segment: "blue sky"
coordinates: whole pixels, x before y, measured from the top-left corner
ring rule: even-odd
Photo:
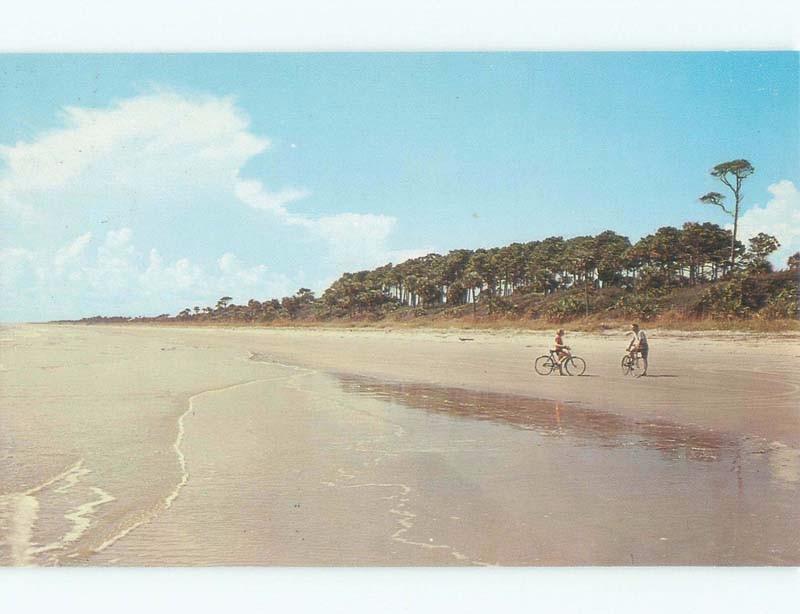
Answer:
[[[743,232],[773,231],[784,243],[779,259],[800,248],[798,53],[755,53],[581,53],[137,55],[3,55],[0,64],[0,321],[33,320],[117,313],[129,315],[174,312],[186,306],[210,304],[225,293],[240,301],[280,296],[305,285],[319,291],[343,271],[361,269],[423,253],[614,230],[635,239],[663,225],[679,225],[688,220],[728,221],[720,211],[699,206],[697,196],[720,187],[707,173],[718,162],[745,156],[758,169],[747,182]]]

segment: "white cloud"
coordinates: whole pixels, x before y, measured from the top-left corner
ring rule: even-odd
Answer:
[[[384,215],[344,213],[334,216],[325,216],[310,222],[310,230],[327,241],[330,255],[337,267],[350,271],[378,266],[387,263],[390,257],[387,241],[396,223],[396,218]]]
[[[739,230],[738,235],[745,243],[750,238],[761,232],[775,236],[781,244],[781,248],[772,256],[771,260],[778,268],[785,268],[787,257],[800,250],[800,193],[795,185],[790,180],[782,180],[769,186],[768,190],[772,195],[772,199],[763,206],[756,205],[743,213],[739,219]]]
[[[4,248],[0,250],[0,288],[3,292],[0,307],[13,316],[14,303],[9,296],[24,294],[39,303],[39,319],[77,317],[99,313],[106,315],[132,315],[176,312],[183,307],[213,305],[221,295],[231,295],[235,301],[244,302],[251,298],[263,299],[289,295],[302,285],[302,278],[293,279],[271,271],[263,264],[248,266],[232,253],[224,253],[212,267],[205,268],[187,258],[181,258],[167,264],[154,247],[144,256],[135,246],[131,228],[111,229],[92,253],[92,234],[86,232],[50,254],[44,250],[36,252],[20,248]],[[31,283],[23,287],[18,284],[23,276]]]
[[[252,208],[268,212],[283,225],[299,228],[326,242],[336,262],[369,263],[387,250],[384,244],[396,221],[385,215],[346,213],[316,218],[289,211],[286,206],[311,195],[306,188],[284,187],[270,191],[258,180],[241,177],[244,164],[270,147],[270,140],[252,133],[247,116],[237,108],[234,98],[180,94],[169,90],[161,90],[122,100],[107,108],[66,107],[62,111],[64,126],[39,135],[33,140],[0,147],[0,211],[31,221],[50,223],[53,215],[85,215],[96,220],[125,208],[154,212],[201,202],[211,191],[230,203],[232,197]]]
[[[99,207],[91,196],[102,194],[105,200],[132,199],[141,207],[157,207],[167,198],[196,193],[209,185],[231,192],[240,168],[251,158],[269,148],[270,142],[249,132],[249,120],[236,107],[233,99],[208,96],[185,96],[169,91],[155,92],[123,100],[111,107],[98,109],[69,107],[62,110],[64,127],[39,135],[35,140],[0,147],[0,160],[5,168],[0,175],[0,209],[42,221],[49,212]]]
[[[268,268],[264,265],[256,265],[252,267],[243,266],[239,259],[233,253],[227,252],[217,262],[220,273],[234,281],[236,286],[254,287],[268,274]]]
[[[410,259],[421,257],[432,253],[437,252],[437,248],[431,247],[425,247],[423,248],[415,248],[409,249],[391,250],[386,254],[388,258],[385,262],[390,262],[396,265]]]
[[[182,258],[166,266],[156,249],[151,249],[146,268],[136,267],[136,281],[142,294],[153,298],[153,304],[162,305],[161,309],[165,309],[165,297],[170,298],[169,303],[175,311],[181,306],[210,305],[224,295],[231,295],[235,301],[243,303],[251,298],[264,299],[289,295],[299,287],[299,281],[293,281],[284,275],[272,272],[263,264],[247,266],[233,253],[225,253],[218,259],[216,268],[206,269],[186,258]]]
[[[206,291],[205,274],[201,267],[194,264],[187,258],[180,258],[170,265],[164,265],[162,258],[156,249],[152,248],[149,253],[146,270],[137,273],[138,282],[145,294],[153,295],[162,295],[166,293],[180,294],[186,292],[202,294]],[[208,301],[212,301],[214,297],[208,297]]]
[[[93,287],[109,293],[123,293],[130,285],[130,280],[136,269],[135,258],[135,249],[131,242],[132,232],[131,228],[123,228],[116,230],[111,230],[107,232],[104,243],[98,247],[95,262],[82,268],[81,277],[89,280]]]
[[[54,265],[58,268],[62,268],[68,263],[73,261],[81,256],[84,252],[92,237],[92,232],[87,232],[77,238],[66,246],[58,250],[54,258]]]
[[[320,274],[373,267],[398,258],[388,245],[397,220],[391,216],[369,213],[344,213],[313,216],[290,210],[289,205],[309,196],[308,189],[281,185],[267,189],[261,181],[244,176],[244,165],[270,148],[270,140],[252,132],[249,118],[237,106],[234,98],[183,94],[166,90],[156,90],[99,108],[66,107],[61,110],[61,126],[14,144],[0,145],[0,220],[14,244],[0,252],[4,290],[14,291],[18,300],[3,300],[0,313],[10,304],[21,314],[26,307],[33,313],[49,300],[54,311],[69,298],[84,313],[133,312],[172,309],[180,300],[208,301],[221,292],[241,299],[291,294],[304,279],[302,274],[283,275],[261,264],[243,264],[231,253],[223,254],[215,266],[181,258],[165,263],[158,250],[168,240],[171,253],[195,253],[229,227],[232,246],[243,240],[237,225],[251,218],[234,216],[248,212],[242,205],[264,212],[264,220],[278,224],[274,236],[291,241],[293,232],[323,254],[315,260]],[[148,238],[149,244],[134,246],[134,234]],[[46,317],[59,317],[48,311]]]
[[[105,248],[110,251],[119,250],[127,250],[131,248],[129,244],[133,234],[131,228],[120,228],[122,229],[108,231],[105,242]]]
[[[13,291],[13,285],[26,271],[32,264],[34,260],[34,253],[24,248],[12,247],[0,248],[0,289],[5,295]]]
[[[300,190],[291,190],[274,193],[267,192],[258,180],[238,181],[236,193],[242,202],[254,208],[271,212],[278,220],[287,225],[302,228],[312,236],[324,240],[328,248],[328,255],[332,264],[343,272],[367,268],[385,264],[391,260],[392,252],[388,246],[388,240],[397,222],[395,217],[377,214],[363,214],[346,212],[334,215],[315,217],[294,213],[288,210],[285,205],[306,196],[307,192]]]
[[[277,192],[270,192],[265,189],[260,181],[254,180],[238,180],[235,189],[236,196],[245,204],[253,208],[272,212],[283,221],[287,221],[292,217],[284,205],[307,197],[310,193],[305,189],[286,188]]]

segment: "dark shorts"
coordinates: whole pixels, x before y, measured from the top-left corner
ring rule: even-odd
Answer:
[[[639,349],[639,351],[643,359],[647,360],[648,358],[649,348],[648,346],[644,346]]]

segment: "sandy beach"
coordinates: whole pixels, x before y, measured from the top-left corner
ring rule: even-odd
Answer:
[[[651,332],[651,366],[648,378],[624,377],[618,365],[627,341],[623,331],[568,335],[567,342],[589,364],[585,377],[536,376],[531,366],[550,344],[550,334],[506,331],[278,329],[26,325],[0,328],[0,565],[19,565],[798,565],[800,558],[800,347],[794,336]]]

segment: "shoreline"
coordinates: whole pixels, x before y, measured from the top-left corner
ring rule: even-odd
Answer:
[[[509,330],[471,330],[467,336],[461,329],[386,329],[321,327],[309,328],[113,325],[94,326],[72,325],[81,330],[112,331],[125,336],[195,338],[231,345],[247,356],[249,352],[264,354],[274,361],[333,373],[359,375],[392,382],[430,384],[467,390],[516,394],[532,398],[578,403],[582,406],[629,417],[665,419],[693,426],[726,430],[742,435],[751,435],[800,447],[800,347],[794,334],[770,335],[747,333],[704,334],[647,329],[651,342],[650,376],[633,380],[622,375],[618,365],[629,337],[621,329],[600,333],[568,332],[567,343],[589,363],[585,377],[536,376],[532,368],[533,360],[547,349],[552,341],[551,331]]]

